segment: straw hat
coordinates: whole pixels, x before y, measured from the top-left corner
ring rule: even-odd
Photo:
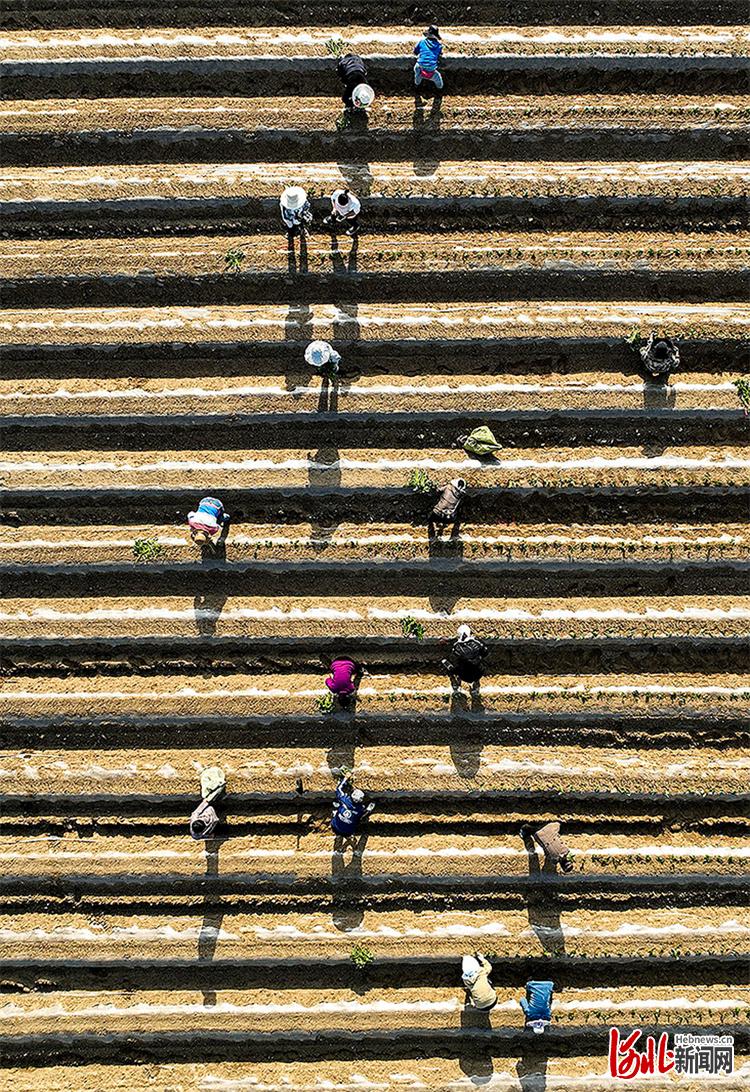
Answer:
[[[354,88],[352,92],[352,99],[354,106],[361,108],[365,108],[369,106],[373,103],[375,96],[373,88],[369,85],[365,83],[361,83]]]
[[[305,360],[310,366],[317,367],[321,367],[329,361],[331,356],[331,347],[326,341],[317,340],[309,343],[305,351]]]
[[[301,187],[294,186],[285,188],[281,195],[280,202],[283,207],[291,211],[299,209],[303,206],[307,198],[306,191]]]

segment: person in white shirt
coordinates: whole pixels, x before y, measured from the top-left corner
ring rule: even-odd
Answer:
[[[308,234],[308,226],[312,220],[311,206],[305,190],[301,187],[292,186],[285,188],[280,197],[280,206],[281,218],[290,239],[297,235],[301,235],[306,238]]]
[[[361,209],[361,204],[358,198],[347,189],[337,189],[331,196],[331,202],[332,210],[330,215],[322,221],[334,231],[343,223],[347,223],[346,234],[354,237],[359,232],[359,216]]]

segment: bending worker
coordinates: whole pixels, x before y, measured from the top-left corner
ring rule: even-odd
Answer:
[[[349,53],[339,58],[337,65],[337,72],[343,85],[342,101],[347,108],[364,109],[372,104],[375,96],[372,88],[367,81],[367,68],[362,58],[355,54]]]
[[[353,237],[359,232],[359,215],[362,207],[359,199],[346,188],[335,190],[331,197],[331,214],[324,218],[323,224],[334,232],[342,225],[346,224],[346,234]]]
[[[498,995],[488,979],[493,969],[490,962],[480,951],[462,958],[462,980],[467,993],[467,1004],[482,1010],[491,1010],[497,1003]]]
[[[525,1026],[532,1029],[534,1033],[541,1034],[551,1022],[551,1006],[554,987],[554,983],[549,980],[535,981],[531,980],[526,983],[526,996],[519,1001],[525,1016]]]
[[[188,513],[187,520],[190,530],[190,537],[195,544],[215,546],[221,535],[222,530],[229,520],[229,516],[225,513],[223,505],[217,498],[205,497],[199,502],[198,510]]]
[[[342,837],[349,838],[355,834],[360,823],[370,815],[376,806],[373,802],[367,803],[364,792],[360,789],[353,787],[351,772],[346,771],[336,788],[336,800],[334,804],[331,824],[334,832]]]
[[[462,623],[457,632],[457,638],[452,647],[449,657],[441,662],[449,674],[453,689],[458,691],[462,682],[467,682],[472,688],[477,685],[483,674],[482,662],[488,654],[489,650],[486,644],[474,636],[468,625]]]

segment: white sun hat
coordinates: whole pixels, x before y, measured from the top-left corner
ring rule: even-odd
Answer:
[[[331,356],[331,346],[325,341],[317,340],[309,343],[304,354],[305,360],[310,366],[317,367],[321,367],[329,361]]]
[[[283,207],[289,210],[297,210],[303,206],[307,198],[306,192],[302,187],[296,186],[286,187],[281,195],[280,202]]]
[[[530,1022],[530,1026],[535,1034],[541,1034],[545,1032],[546,1021],[542,1020],[535,1020]]]
[[[359,789],[353,789],[351,796],[352,801],[356,803],[360,803],[364,801],[365,797],[364,792]]]
[[[365,108],[369,106],[373,103],[375,96],[373,88],[369,85],[365,83],[360,83],[352,90],[352,100],[354,105],[359,108]]]
[[[466,985],[471,985],[481,972],[481,966],[476,958],[470,955],[465,955],[462,959],[462,979]]]

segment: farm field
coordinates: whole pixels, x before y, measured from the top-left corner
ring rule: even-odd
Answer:
[[[739,0],[622,0],[424,5],[368,0],[237,3],[7,0],[0,17],[0,821],[0,1088],[22,1092],[472,1092],[613,1092],[624,1083],[608,1075],[609,1028],[734,1035],[735,1071],[716,1084],[737,1092],[750,1080],[750,565],[748,174],[747,25]],[[194,842],[187,829],[203,769],[219,764],[227,775],[226,819],[215,838]],[[352,845],[334,844],[330,801],[346,769],[377,805]],[[411,50],[432,18],[442,26],[445,94],[414,97]],[[369,112],[343,112],[333,55],[342,45],[364,55],[377,96]],[[489,646],[480,687],[455,691],[442,663],[461,623]],[[188,538],[186,515],[204,495],[220,497],[232,519],[225,542],[203,551]],[[431,540],[426,525],[437,487],[462,476],[470,493],[457,533]],[[464,1005],[460,957],[479,949],[490,956],[498,1002],[488,1013]],[[636,349],[655,330],[679,339],[681,368],[664,383],[648,378]],[[352,706],[332,708],[324,682],[330,660],[344,653],[367,665]],[[531,978],[555,981],[552,1025],[539,1037],[525,1029],[518,1001]],[[309,238],[286,243],[278,196],[290,184],[306,188],[314,217]],[[559,819],[574,868],[566,875],[520,834],[523,826]],[[362,199],[361,235],[332,237],[321,223],[340,185]],[[676,1073],[626,1083],[638,1090],[704,1092],[710,1081]],[[311,339],[329,340],[342,357],[335,377],[307,366],[303,352]],[[490,426],[502,447],[481,460],[455,441],[481,424]]]

